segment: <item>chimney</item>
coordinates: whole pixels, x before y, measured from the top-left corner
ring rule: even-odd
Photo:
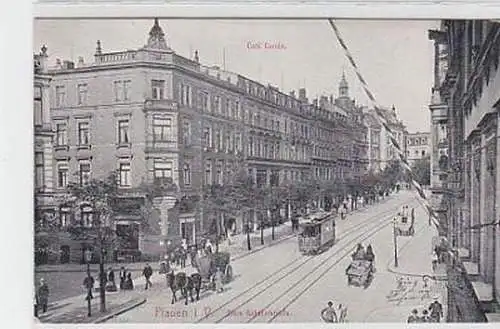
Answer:
[[[78,67],[83,67],[84,65],[84,58],[81,56],[79,56],[78,59]]]
[[[295,91],[291,90],[293,91],[290,91],[289,95],[291,96],[289,97],[296,98],[296,96]]]
[[[101,42],[100,40],[97,40],[96,53],[95,52],[96,57],[98,55],[102,55],[102,51]]]
[[[329,100],[330,104],[333,104],[334,103],[333,99],[333,95],[330,95]]]
[[[56,66],[59,70],[60,69],[62,68],[62,64],[60,59],[58,58],[56,58]]]
[[[199,63],[199,54],[197,49],[194,54],[194,61],[195,61]]]
[[[300,88],[299,91],[299,99],[301,100],[305,100],[306,98],[306,89],[304,88]]]
[[[47,61],[48,57],[46,44],[41,47],[41,51],[38,57],[39,63],[40,63],[40,67],[39,68],[41,72],[46,72],[47,70]]]
[[[63,63],[63,68],[66,69],[74,69],[75,65],[74,66],[74,62],[68,60],[64,60]]]

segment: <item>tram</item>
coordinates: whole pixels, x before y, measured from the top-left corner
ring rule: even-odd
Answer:
[[[300,224],[300,232],[298,236],[299,251],[303,254],[317,254],[329,248],[335,241],[335,219],[334,214],[323,212],[310,215],[306,220]]]

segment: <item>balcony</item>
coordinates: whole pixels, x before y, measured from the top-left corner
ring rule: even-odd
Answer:
[[[146,142],[145,152],[147,153],[164,152],[177,152],[179,151],[177,141],[173,140],[165,140],[161,141],[150,141]]]
[[[147,111],[177,111],[178,109],[178,103],[168,99],[148,99],[145,101],[144,110]]]

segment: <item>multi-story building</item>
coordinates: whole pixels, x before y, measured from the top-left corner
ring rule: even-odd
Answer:
[[[500,202],[500,185],[498,171],[499,155],[499,141],[498,106],[500,99],[500,24],[491,21],[471,20],[448,20],[443,22],[440,31],[431,31],[431,37],[436,44],[436,52],[445,47],[447,65],[439,65],[439,54],[435,55],[436,85],[434,90],[447,112],[448,134],[448,164],[445,183],[446,191],[447,238],[456,250],[457,257],[452,259],[448,270],[449,280],[449,320],[462,322],[495,321],[500,320],[498,303],[500,294],[500,247],[498,213],[498,206]],[[444,74],[444,79],[437,79]]]
[[[426,157],[430,157],[431,154],[430,149],[431,149],[430,144],[430,133],[424,132],[417,132],[415,133],[408,133],[406,140],[406,157],[410,165],[412,165],[417,161]]]
[[[368,149],[367,153],[368,159],[368,170],[374,173],[379,173],[382,169],[381,140],[382,132],[385,130],[374,115],[374,112],[366,112],[364,118],[365,126],[367,127]]]
[[[50,89],[51,77],[48,73],[47,68],[47,48],[44,46],[39,54],[34,55],[34,158],[35,170],[34,175],[35,199],[35,224],[43,227],[47,225],[50,217],[54,216],[53,183],[53,145],[52,143],[54,134],[51,126],[50,109]]]
[[[114,224],[117,232],[125,232],[137,238],[130,248],[145,250],[167,238],[182,237],[192,244],[211,224],[211,219],[204,215],[199,201],[204,185],[229,183],[235,171],[243,166],[253,177],[257,185],[278,185],[284,182],[307,180],[314,174],[319,178],[340,179],[362,175],[366,165],[365,156],[367,145],[361,110],[348,97],[346,85],[342,84],[338,104],[331,98],[328,104],[309,104],[305,89],[300,89],[297,97],[294,92],[287,94],[270,85],[265,85],[240,75],[200,64],[198,51],[191,59],[181,56],[169,47],[159,21],[155,20],[146,45],[140,49],[117,52],[104,52],[102,44],[98,41],[93,63],[85,63],[81,57],[76,64],[68,61],[57,61],[56,67],[51,70],[51,117],[55,132],[54,159],[55,191],[63,191],[69,181],[84,183],[93,178],[101,178],[116,170],[119,177],[119,185],[124,196]],[[156,184],[175,184],[177,191],[154,201],[161,210],[162,236],[148,238],[141,233],[141,214],[139,210],[145,199],[142,187]],[[83,207],[79,214],[71,214],[62,206],[58,209],[61,225],[90,225],[91,209]],[[338,111],[327,110],[328,105]],[[244,223],[235,223],[241,228]]]
[[[374,127],[373,132],[375,134],[380,132],[380,137],[371,139],[375,141],[379,140],[380,154],[379,166],[380,170],[384,170],[391,161],[399,161],[399,156],[389,137],[388,131],[384,128],[378,129],[378,124],[375,118],[378,115],[374,109],[366,110],[367,115],[371,116],[374,123],[370,124]],[[404,124],[403,121],[398,118],[395,106],[392,106],[392,109],[382,108],[381,111],[385,118],[398,143],[403,149],[404,154],[406,154],[406,139],[408,133]]]

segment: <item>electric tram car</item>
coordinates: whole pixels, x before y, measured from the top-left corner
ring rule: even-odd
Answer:
[[[316,213],[309,216],[306,221],[300,224],[300,232],[298,236],[299,250],[302,254],[317,254],[329,248],[335,241],[335,221],[334,214],[323,212],[321,213]]]

